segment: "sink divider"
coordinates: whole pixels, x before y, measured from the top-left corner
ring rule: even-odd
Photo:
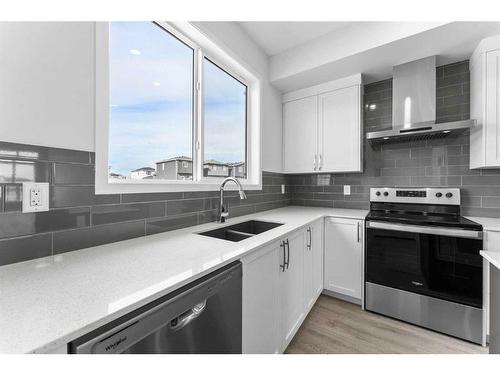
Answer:
[[[256,234],[249,233],[245,232],[238,231],[230,229],[226,229],[226,231],[231,233],[234,234],[243,235],[249,237],[255,236]]]

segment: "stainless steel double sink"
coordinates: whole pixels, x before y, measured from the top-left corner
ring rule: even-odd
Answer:
[[[217,238],[230,241],[237,242],[259,234],[267,231],[277,227],[283,225],[283,223],[268,222],[264,221],[252,220],[204,232],[198,233],[201,235]]]

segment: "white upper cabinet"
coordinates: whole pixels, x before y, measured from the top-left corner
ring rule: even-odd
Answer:
[[[334,172],[356,172],[362,170],[361,155],[361,116],[360,87],[357,85],[333,91],[319,96],[319,144],[318,157],[319,171]]]
[[[284,133],[285,144],[284,151],[284,166],[286,171],[300,173],[312,171],[316,162],[317,153],[318,131],[318,100],[317,96],[313,96],[284,103],[283,108],[283,118],[286,125]]]
[[[500,77],[500,36],[495,36],[490,38],[484,39],[477,47],[470,60],[471,90],[471,118],[477,120],[477,126],[470,131],[470,168],[495,168],[500,167],[500,85],[499,81]]]
[[[285,94],[283,98],[284,168],[285,173],[332,172],[362,172],[362,97],[361,75],[357,74],[353,76]]]

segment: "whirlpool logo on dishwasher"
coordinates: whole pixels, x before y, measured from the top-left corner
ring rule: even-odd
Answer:
[[[122,336],[116,341],[106,346],[105,345],[105,350],[108,351],[116,349],[118,346],[127,340],[127,336]]]

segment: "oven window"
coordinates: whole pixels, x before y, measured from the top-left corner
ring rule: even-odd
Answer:
[[[470,239],[439,236],[429,236],[432,251],[429,263],[430,270],[429,275],[429,285],[430,289],[440,294],[452,296],[460,296],[460,301],[468,304],[482,306],[482,259],[478,252],[483,248],[479,245],[482,241]]]
[[[413,285],[422,285],[425,281],[424,264],[422,264],[423,255],[422,252],[426,244],[422,242],[421,236],[417,234],[384,230],[367,229],[367,254],[366,258],[367,270],[367,281],[377,283],[396,288],[408,290]]]
[[[482,247],[482,240],[412,233],[368,228],[366,238],[366,281],[386,286],[457,302],[482,308],[482,259],[479,253]]]

